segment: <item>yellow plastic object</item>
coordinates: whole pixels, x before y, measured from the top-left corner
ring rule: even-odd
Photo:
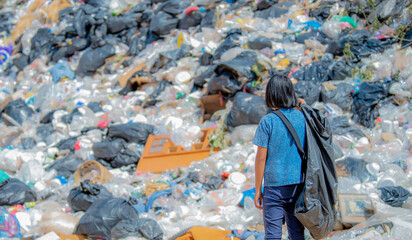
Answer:
[[[82,164],[77,170],[75,174],[75,183],[78,184],[83,181],[88,180],[92,183],[101,183],[101,184],[106,182],[112,178],[112,176],[104,166],[98,162],[94,160],[89,160]]]
[[[194,143],[190,149],[185,149],[181,146],[175,145],[173,143],[168,135],[150,135],[147,141],[142,155],[137,167],[137,172],[144,172],[148,171],[154,173],[160,173],[166,170],[170,170],[179,167],[188,167],[191,162],[198,161],[208,157],[210,155],[211,147],[209,144],[209,134],[215,129],[211,128],[209,129],[203,129],[202,131],[204,134],[200,143]],[[221,149],[214,149],[215,153]]]

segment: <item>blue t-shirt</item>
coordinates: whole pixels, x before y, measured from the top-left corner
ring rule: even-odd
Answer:
[[[280,186],[303,183],[303,177],[301,171],[302,161],[293,138],[289,131],[280,118],[275,113],[270,113],[261,119],[261,120],[256,131],[253,143],[264,148],[268,148],[267,157],[264,173],[264,186]],[[293,108],[291,109],[280,109],[280,110],[292,124],[296,131],[303,147],[305,145],[305,133],[306,127],[305,122],[305,118],[302,112]]]

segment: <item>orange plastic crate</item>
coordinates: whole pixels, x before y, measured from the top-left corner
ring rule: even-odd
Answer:
[[[191,162],[198,161],[208,157],[210,155],[211,147],[209,144],[209,134],[215,129],[211,128],[209,129],[203,129],[202,132],[204,133],[200,143],[193,144],[190,149],[185,149],[181,146],[172,144],[173,143],[168,135],[150,135],[147,140],[143,153],[137,167],[137,171],[142,172],[148,171],[154,173],[160,173],[166,170],[170,170],[179,167],[188,167]],[[214,152],[220,151],[220,149],[214,149]]]

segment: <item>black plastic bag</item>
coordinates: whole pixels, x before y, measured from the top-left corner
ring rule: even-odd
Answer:
[[[270,48],[272,47],[272,43],[270,39],[269,38],[261,37],[263,36],[259,36],[255,38],[252,38],[254,39],[248,41],[248,47],[252,49],[255,49],[260,50],[266,48]]]
[[[384,202],[393,207],[402,207],[402,206],[409,197],[412,196],[409,191],[400,186],[388,186],[386,187],[379,188],[377,189],[381,191],[381,198]]]
[[[215,51],[213,55],[213,60],[220,60],[220,59],[224,52],[225,52],[232,48],[238,47],[240,46],[238,42],[237,44],[235,41],[237,39],[228,38],[230,39],[227,39],[219,45],[219,46]]]
[[[151,125],[142,123],[126,123],[128,124],[124,124],[114,125],[109,127],[108,136],[112,138],[120,138],[124,139],[128,142],[135,142],[141,144],[145,144],[147,139],[149,135],[153,133],[154,129],[155,128]]]
[[[242,85],[237,81],[237,76],[230,71],[226,71],[218,75],[213,75],[208,84],[208,90],[210,94],[216,94],[220,93],[226,96],[232,97],[237,92],[242,89]]]
[[[138,161],[139,161],[141,156],[135,152],[132,151],[128,149],[122,149],[112,161],[110,161],[110,166],[113,168],[119,168],[123,166],[127,166],[133,164],[133,165],[137,165]]]
[[[321,100],[325,103],[331,103],[335,104],[344,110],[349,110],[353,104],[353,100],[352,96],[353,86],[350,84],[343,82],[336,85],[336,89],[332,89],[328,91],[323,87],[322,86],[321,93]]]
[[[74,146],[77,142],[78,141],[78,137],[69,137],[71,138],[64,139],[60,141],[60,142],[56,144],[56,147],[60,150],[69,150],[73,151],[74,150]]]
[[[155,13],[162,11],[169,14],[173,15],[177,15],[181,13],[182,13],[182,9],[184,9],[190,6],[190,1],[188,0],[169,0],[159,5],[155,11]]]
[[[107,161],[111,161],[112,160],[119,154],[121,150],[125,149],[126,145],[126,141],[123,139],[115,139],[111,141],[108,139],[104,139],[103,142],[94,143],[92,148],[94,155],[95,159],[102,159]]]
[[[57,159],[46,168],[46,171],[50,171],[54,169],[56,172],[57,176],[62,176],[67,179],[69,179],[75,172],[84,161],[81,159],[73,155],[68,155],[64,157],[63,158]]]
[[[355,138],[355,139],[359,139],[363,137],[365,137],[365,135],[362,131],[362,130],[353,125],[349,123],[349,120],[347,116],[337,116],[339,117],[335,117],[329,118],[330,125],[332,130],[333,135],[349,135]]]
[[[242,125],[251,124],[258,124],[263,117],[268,113],[264,98],[254,95],[247,93],[239,92],[234,96],[233,104],[232,108],[227,117],[227,122],[228,126],[234,127]]]
[[[199,88],[203,88],[204,84],[209,80],[215,75],[215,71],[216,67],[215,65],[212,65],[204,71],[199,74],[198,76],[193,78],[194,85]]]
[[[5,113],[18,123],[21,124],[29,118],[31,117],[34,112],[31,108],[26,105],[24,101],[20,98],[16,100],[9,102],[5,107],[3,111]],[[13,126],[13,124],[12,124],[6,120],[7,127],[8,126]]]
[[[112,194],[102,185],[90,183],[88,179],[84,182],[81,182],[79,187],[76,187],[71,190],[67,198],[67,201],[73,212],[85,211],[96,201],[102,199],[111,198]]]
[[[319,101],[320,93],[320,84],[310,81],[298,81],[294,86],[295,93],[297,98],[303,98],[309,106],[316,102]]]
[[[36,142],[33,138],[22,138],[21,140],[23,148],[24,149],[31,149],[36,146],[37,143]]]
[[[268,8],[272,6],[278,2],[278,0],[260,0],[257,5],[257,10],[263,10]]]
[[[142,237],[147,239],[156,240],[163,240],[163,232],[161,228],[158,223],[154,220],[149,218],[135,218],[137,219],[125,220],[120,221],[115,227],[114,226],[111,232],[111,238],[116,240],[117,239],[123,239],[129,237]]]
[[[361,124],[366,127],[371,128],[376,125],[376,120],[379,115],[379,112],[377,106],[380,102],[388,96],[388,92],[390,87],[390,82],[385,83],[383,82],[375,82],[371,83],[367,82],[363,82],[359,87],[358,92],[354,96],[354,104],[352,107],[352,112],[354,113],[353,120],[356,122]]]
[[[151,20],[149,27],[151,32],[157,35],[157,36],[161,36],[169,34],[171,30],[176,28],[178,24],[179,20],[171,15],[168,14],[164,12],[160,12],[154,16]]]
[[[25,184],[21,181],[17,179],[13,178],[10,178],[0,183],[0,206],[5,206],[3,205],[12,206],[19,204],[23,205],[24,203],[29,202],[35,202],[37,199],[37,194]]]
[[[223,72],[227,71],[227,70],[232,72],[238,76],[239,77],[244,76],[242,77],[246,77],[248,81],[253,81],[256,77],[256,76],[252,70],[252,66],[256,64],[256,62],[257,56],[255,52],[249,51],[245,51],[236,56],[234,59],[218,64],[215,70],[215,72],[219,75]]]
[[[316,30],[308,32],[299,34],[300,35],[296,36],[296,42],[304,44],[304,41],[309,39],[313,39],[318,41],[323,44],[327,44],[331,41],[327,36],[326,34],[320,31]]]
[[[39,136],[41,140],[45,142],[47,138],[48,137],[55,131],[52,123],[47,123],[49,124],[43,124],[38,126],[36,130],[36,135]]]
[[[19,57],[13,60],[13,64],[21,71],[22,70],[28,65],[29,65],[29,57],[27,55],[21,54]]]
[[[82,9],[78,9],[74,14],[74,27],[78,36],[82,38],[86,37],[87,33],[86,28],[87,28],[88,22],[86,19],[86,15],[84,11]]]
[[[331,62],[329,61],[315,61],[317,62],[313,62],[306,66],[301,68],[293,73],[291,77],[295,78],[300,81],[324,82],[330,80],[329,75]]]
[[[72,112],[68,114],[61,117],[62,122],[66,124],[71,124],[72,121],[74,116],[80,116],[82,115],[79,110],[79,108],[75,108]]]
[[[298,219],[310,232],[315,239],[320,239],[326,237],[334,228],[337,217],[336,202],[337,204],[337,187],[338,185],[335,167],[334,151],[332,141],[332,133],[327,118],[318,110],[311,107],[303,103],[302,108],[306,121],[306,142],[305,153],[306,157],[305,182],[305,186],[296,203],[295,210],[295,215]]]
[[[278,3],[277,5],[271,7],[263,10],[261,11],[256,11],[254,15],[255,18],[261,18],[265,19],[274,18],[278,18],[287,13],[288,12],[288,8],[278,7]]]
[[[75,38],[72,40],[72,44],[68,45],[69,46],[64,46],[58,49],[52,56],[52,61],[54,62],[58,62],[58,60],[72,56],[76,51],[80,51],[85,49],[88,46],[89,42],[86,38]]]
[[[140,13],[132,13],[134,14],[129,14],[121,16],[113,17],[109,17],[106,22],[108,31],[110,33],[118,33],[126,29],[132,28],[138,26],[138,22],[141,20],[142,14]]]
[[[202,29],[203,28],[215,28],[216,21],[215,10],[209,10],[211,11],[207,11],[206,14],[202,20],[200,25]]]
[[[185,14],[183,18],[180,20],[178,28],[181,29],[189,29],[190,27],[194,27],[199,25],[200,24],[201,24],[203,17],[202,13],[199,11],[194,11],[187,14]]]
[[[108,199],[97,200],[90,206],[86,212],[81,218],[75,229],[74,234],[80,234],[85,235],[93,239],[111,239],[111,231],[114,226],[123,220],[129,220],[138,218],[138,213],[132,205],[136,204],[133,199],[126,200],[122,198],[106,198]]]
[[[114,55],[116,53],[115,52],[114,48],[110,45],[107,44],[103,46],[86,52],[85,52],[80,59],[79,64],[76,70],[76,75],[83,76],[89,76],[94,74],[96,70],[100,67],[105,64],[105,59],[110,57]]]

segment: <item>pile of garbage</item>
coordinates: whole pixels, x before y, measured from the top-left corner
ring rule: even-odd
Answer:
[[[13,0],[0,2],[0,87],[0,238],[67,239],[200,239],[264,239],[262,212],[254,207],[254,160],[257,149],[251,142],[260,119],[268,113],[264,98],[265,86],[272,75],[285,75],[293,81],[297,95],[327,116],[333,130],[337,172],[339,177],[339,221],[328,239],[412,239],[412,172],[410,168],[412,145],[412,3],[407,0],[332,0],[304,1],[274,0],[82,0]],[[181,166],[168,169],[170,161]]]

